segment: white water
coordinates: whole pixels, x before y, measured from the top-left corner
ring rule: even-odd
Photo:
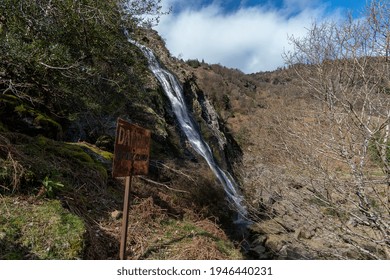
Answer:
[[[238,215],[237,223],[241,223],[246,220],[247,212],[246,208],[243,204],[243,197],[238,193],[237,186],[230,174],[224,172],[215,161],[211,150],[201,135],[188,110],[183,97],[183,90],[181,84],[174,75],[165,69],[162,68],[151,50],[148,48],[129,38],[129,42],[137,46],[143,52],[149,63],[149,67],[161,84],[171,103],[173,111],[176,116],[182,130],[185,134],[194,150],[200,154],[205,159],[212,170],[223,186],[230,202],[232,202]]]

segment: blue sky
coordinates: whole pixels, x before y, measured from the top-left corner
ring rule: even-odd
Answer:
[[[303,3],[303,5],[313,5],[311,6],[326,5],[330,12],[334,9],[340,9],[353,10],[360,9],[365,6],[366,0],[335,0],[321,1],[317,0],[305,1],[295,1],[273,0],[217,0],[191,0],[193,1],[185,0],[180,0],[178,1],[171,1],[177,4],[172,6],[172,7],[176,13],[184,8],[189,7],[200,9],[199,8],[205,7],[213,3],[220,5],[222,9],[226,12],[233,12],[240,8],[261,6],[263,7],[281,9],[289,3],[297,3],[299,8],[299,3]]]
[[[273,70],[284,65],[282,54],[291,47],[288,42],[288,36],[304,36],[312,23],[327,20],[337,20],[344,17],[350,10],[355,17],[360,17],[367,0],[238,0],[162,0],[163,7],[167,9],[172,6],[172,12],[168,15],[162,17],[160,23],[155,28],[166,42],[167,47],[174,56],[185,59],[203,59],[209,63],[218,63],[231,68],[236,68],[246,73],[250,73]]]

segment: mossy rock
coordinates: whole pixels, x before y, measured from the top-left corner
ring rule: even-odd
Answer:
[[[24,104],[22,104],[15,107],[15,111],[19,116],[22,121],[27,125],[32,135],[36,135],[41,134],[53,139],[60,139],[62,135],[62,126],[57,122],[51,118],[47,115],[35,109]]]
[[[54,120],[46,115],[36,112],[34,120],[34,126],[39,130],[41,130],[44,135],[50,138],[55,139],[61,139],[62,137],[63,132],[62,127],[59,123]]]
[[[100,161],[84,150],[86,148],[74,143],[68,143],[52,140],[43,136],[30,137],[25,135],[13,133],[3,134],[12,146],[12,160],[18,164],[19,172],[15,173],[12,164],[6,155],[1,159],[3,168],[9,166],[8,168],[0,170],[0,176],[3,176],[4,182],[9,182],[10,186],[5,186],[10,190],[16,189],[12,184],[12,179],[14,175],[18,177],[19,191],[30,193],[35,193],[42,187],[42,183],[46,177],[53,181],[58,182],[64,185],[63,190],[70,191],[81,186],[88,185],[105,187],[108,177],[107,167]],[[112,157],[112,153],[106,152],[108,157]]]
[[[102,164],[102,163],[92,157],[80,146],[73,143],[67,143],[54,141],[42,136],[37,137],[38,141],[40,147],[45,149],[47,153],[51,153],[55,157],[63,159],[67,159],[68,163],[73,165],[73,167],[77,167],[81,170],[86,169],[91,171],[94,170],[98,172],[100,178],[104,180],[108,179],[107,171]],[[81,177],[84,174],[80,174]]]
[[[7,94],[0,95],[0,115],[3,123],[3,127],[7,127],[10,130],[25,133],[31,136],[35,136],[41,134],[53,139],[60,139],[63,134],[62,126],[55,120],[47,114],[27,104],[22,100],[15,96]]]
[[[108,169],[111,167],[114,156],[113,152],[106,151],[101,149],[95,145],[85,142],[78,142],[76,143],[70,143],[68,144],[75,145],[81,147],[83,151],[87,153],[94,161],[95,163],[99,163],[106,167]]]

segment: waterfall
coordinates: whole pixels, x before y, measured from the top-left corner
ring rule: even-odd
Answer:
[[[144,54],[148,61],[150,69],[161,84],[165,92],[171,103],[173,111],[179,123],[180,127],[186,136],[193,149],[206,160],[211,169],[223,186],[229,200],[234,206],[238,216],[236,223],[246,223],[247,210],[243,203],[243,197],[239,194],[237,185],[232,177],[229,173],[223,171],[219,166],[215,160],[212,152],[210,148],[203,138],[194,122],[194,121],[188,110],[183,97],[183,89],[181,84],[172,73],[161,67],[153,52],[148,48],[133,40],[128,37],[129,42],[137,46]]]

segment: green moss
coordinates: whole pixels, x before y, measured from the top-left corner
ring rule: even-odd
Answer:
[[[199,230],[194,224],[190,223],[184,223],[182,227],[182,228],[185,232],[189,233],[197,231],[199,231]]]
[[[0,176],[10,179],[7,187],[12,191],[12,175],[20,176],[20,181],[21,191],[29,193],[36,193],[42,188],[42,184],[47,176],[51,182],[59,182],[65,187],[54,190],[54,195],[60,194],[61,190],[68,191],[83,185],[89,185],[92,181],[94,186],[104,186],[108,177],[107,168],[100,162],[92,157],[81,147],[77,145],[52,140],[43,136],[32,137],[24,136],[17,134],[11,134],[16,138],[9,141],[18,148],[18,154],[24,156],[17,161],[23,171],[20,175],[9,172],[14,169],[1,169]],[[3,167],[9,166],[4,161]],[[12,166],[10,161],[10,168]]]
[[[60,143],[62,144],[58,147],[59,149],[55,152],[59,155],[63,157],[70,158],[79,162],[79,163],[86,164],[93,164],[94,160],[85,152],[79,147],[66,143]]]
[[[28,110],[24,104],[19,104],[21,105],[17,105],[14,110],[16,113],[23,114],[31,111],[29,110]]]
[[[0,101],[4,103],[5,107],[0,113],[10,124],[21,126],[23,122],[21,119],[26,118],[31,119],[32,124],[29,124],[28,128],[36,131],[35,135],[36,134],[41,133],[48,137],[56,139],[61,137],[63,131],[62,126],[56,121],[50,117],[46,114],[24,103],[22,103],[23,101],[13,96],[9,95],[6,97],[0,99]],[[23,128],[26,130],[27,127]]]
[[[38,112],[35,112],[35,115],[34,124],[45,129],[48,136],[52,138],[56,138],[60,135],[62,134],[62,126],[57,122],[51,118],[46,115],[42,114]]]
[[[204,121],[203,119],[199,119],[198,122],[200,129],[201,134],[205,140],[212,150],[214,157],[214,159],[220,164],[224,163],[223,162],[223,158],[222,151],[220,149],[217,138],[212,133],[210,129]]]
[[[8,119],[10,115],[14,112],[16,107],[20,106],[21,100],[16,97],[16,96],[5,94],[1,94],[0,97],[0,115],[2,120],[4,121]]]
[[[0,102],[1,102],[5,104],[9,104],[13,105],[13,107],[17,106],[21,102],[19,98],[13,95],[7,94],[3,94],[1,95],[0,96]]]
[[[72,161],[77,163],[78,165],[88,169],[96,170],[101,176],[105,181],[108,177],[107,170],[103,167],[101,163],[94,159],[79,146],[68,143],[63,143],[59,142],[54,145],[55,149],[51,151],[60,157],[67,158]]]
[[[79,142],[77,143],[69,143],[69,144],[78,146],[83,147],[88,149],[93,153],[100,156],[106,160],[110,160],[109,161],[113,160],[113,153],[106,151],[103,150],[93,145],[86,142]]]
[[[342,220],[342,221],[346,222],[349,220],[350,216],[347,212],[341,210],[333,207],[327,207],[322,209],[322,213],[325,215],[333,217],[337,217],[337,218]]]
[[[84,241],[85,225],[81,219],[65,210],[57,200],[41,201],[39,205],[35,204],[26,203],[15,198],[7,197],[3,197],[0,206],[0,259],[78,259],[82,256],[84,245]]]
[[[36,142],[38,145],[43,147],[44,146],[49,145],[50,142],[49,139],[41,135],[40,135],[35,138]]]
[[[368,197],[368,201],[370,206],[377,211],[381,211],[381,204],[382,203],[378,202],[378,200],[373,197]]]
[[[242,257],[241,253],[236,249],[232,243],[225,240],[220,239],[216,242],[217,248],[221,253],[222,253],[230,257],[230,259],[241,259]]]

